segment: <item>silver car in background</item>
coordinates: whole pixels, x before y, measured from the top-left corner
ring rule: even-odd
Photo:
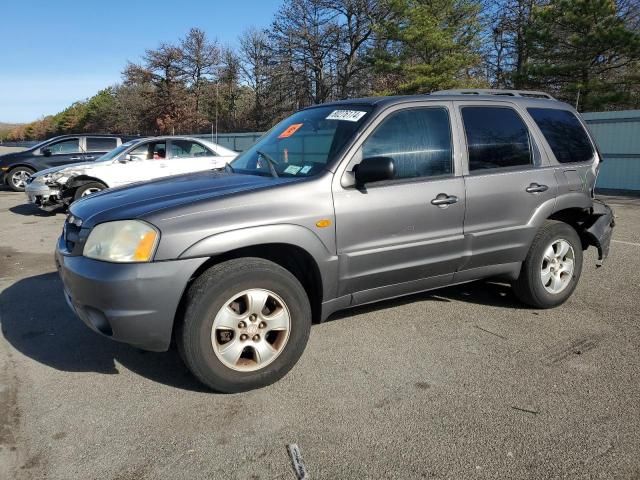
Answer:
[[[51,168],[39,172],[28,178],[25,192],[30,203],[34,203],[44,210],[51,210],[68,205],[78,199],[112,187],[118,187],[137,182],[151,180],[169,176],[222,168],[237,156],[236,152],[204,139],[181,136],[162,136],[134,140],[123,144],[93,161]]]

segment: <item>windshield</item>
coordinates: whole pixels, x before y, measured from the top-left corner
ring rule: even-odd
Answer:
[[[313,176],[323,170],[335,157],[359,128],[371,111],[371,106],[318,107],[297,112],[274,127],[256,144],[233,161],[230,165],[234,172],[270,176],[303,177]]]
[[[52,141],[55,138],[52,138],[45,140],[38,143],[30,147],[29,150],[35,150]]]
[[[130,147],[137,142],[127,142],[99,157],[95,160],[96,162],[101,161],[107,161],[115,159],[119,155]]]

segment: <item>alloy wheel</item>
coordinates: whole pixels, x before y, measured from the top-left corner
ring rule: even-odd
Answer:
[[[211,341],[215,355],[224,365],[233,370],[245,372],[255,371],[263,368],[273,362],[283,351],[288,341],[291,327],[291,317],[288,309],[282,298],[273,292],[263,289],[255,288],[238,293],[229,299],[217,313],[213,323],[211,334]]]
[[[10,180],[13,186],[20,189],[24,189],[26,187],[27,181],[31,176],[28,171],[24,170],[18,170],[12,174]]]
[[[543,286],[550,293],[557,294],[563,291],[569,284],[573,276],[575,264],[575,255],[574,250],[570,243],[563,239],[557,239],[545,251],[542,261],[540,275]]]

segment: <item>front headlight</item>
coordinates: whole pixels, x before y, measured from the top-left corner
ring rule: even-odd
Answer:
[[[64,184],[69,178],[69,173],[55,172],[53,173],[47,174],[42,177],[44,183],[48,184],[53,183],[57,183]]]
[[[112,262],[130,263],[151,261],[159,239],[159,232],[150,224],[136,220],[127,220],[123,221],[116,221],[99,224],[92,229],[83,249],[83,255],[90,258]]]

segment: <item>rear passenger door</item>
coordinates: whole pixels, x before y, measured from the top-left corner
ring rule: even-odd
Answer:
[[[435,287],[450,282],[462,256],[464,242],[462,232],[465,204],[463,180],[454,166],[459,147],[453,132],[449,104],[431,102],[411,108],[405,106],[393,108],[363,134],[364,139],[348,162],[344,172],[335,176],[334,191],[337,248],[340,266],[339,279],[339,295],[353,294],[353,303],[360,303]],[[363,189],[348,184],[353,167],[365,158],[381,156],[394,159],[396,175],[392,180],[370,183]]]
[[[172,139],[170,143],[168,164],[169,164],[168,174],[173,175],[189,173],[201,171],[210,170],[217,166],[216,161],[217,155],[203,145],[193,140],[185,139]]]
[[[554,171],[538,146],[528,119],[512,103],[457,102],[457,112],[466,145],[465,173],[464,177],[467,202],[464,225],[464,232],[467,243],[467,254],[461,270],[523,261],[538,227],[535,220],[536,214],[547,209],[551,212],[557,191],[557,186]]]

